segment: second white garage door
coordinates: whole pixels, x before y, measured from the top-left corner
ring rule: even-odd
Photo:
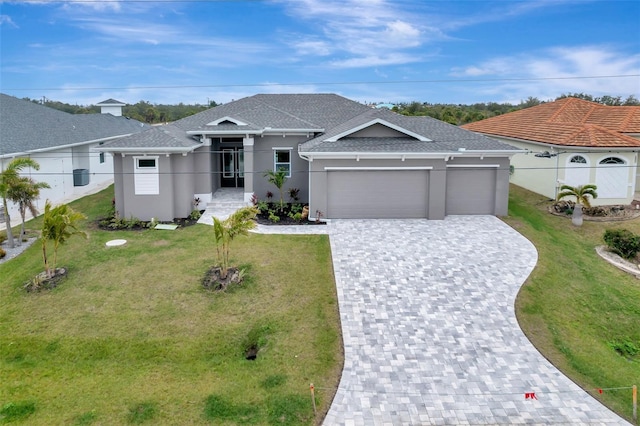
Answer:
[[[327,218],[427,218],[428,196],[428,186],[429,174],[428,170],[342,170],[327,172]]]

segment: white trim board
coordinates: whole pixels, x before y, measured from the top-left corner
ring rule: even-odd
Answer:
[[[415,170],[431,170],[434,168],[431,166],[427,166],[405,167],[333,167],[329,166],[324,168],[325,171],[339,171],[341,170],[346,171],[350,170],[351,171],[356,171],[389,170],[398,170],[402,171],[404,170],[408,171]]]
[[[446,167],[449,168],[498,168],[501,166],[498,164],[481,164],[483,165],[476,164],[461,164],[451,165],[447,164]]]

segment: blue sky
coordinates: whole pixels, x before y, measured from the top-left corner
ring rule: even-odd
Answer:
[[[416,101],[436,103],[517,102],[531,96],[547,101],[567,92],[640,97],[640,1],[562,1],[289,0],[96,1],[0,1],[1,70],[0,91],[17,97],[46,98],[76,104],[93,104],[111,97],[130,104],[142,100],[154,103],[206,103],[209,99],[222,103],[257,93],[336,93],[363,102],[405,102]]]

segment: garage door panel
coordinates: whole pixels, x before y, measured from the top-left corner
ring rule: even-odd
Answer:
[[[495,196],[497,171],[494,169],[451,169],[447,171],[446,204],[446,215],[481,214],[494,214],[495,210]]]
[[[424,170],[403,171],[399,170],[369,170],[367,171],[330,171],[327,175],[328,199],[328,217],[333,218],[423,218],[427,216],[428,183],[428,171]]]
[[[624,166],[614,165],[600,165],[596,172],[596,180],[597,190],[599,198],[623,198],[627,197],[628,179],[628,168]]]

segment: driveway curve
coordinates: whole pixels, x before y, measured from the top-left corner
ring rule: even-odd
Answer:
[[[538,254],[531,242],[493,216],[451,216],[442,221],[414,220],[333,220],[329,230],[344,340],[345,363],[338,391],[324,421],[324,425],[538,424],[628,424],[563,375],[536,350],[519,328],[514,311],[514,302],[519,289],[536,264]]]

